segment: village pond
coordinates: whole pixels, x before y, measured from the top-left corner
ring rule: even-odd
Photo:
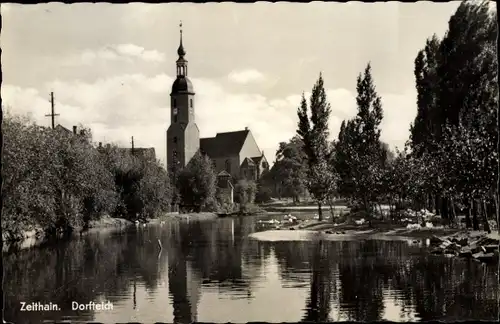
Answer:
[[[4,255],[5,320],[17,323],[69,320],[73,321],[122,322],[164,322],[187,323],[194,321],[217,322],[238,322],[259,321],[276,322],[356,320],[361,321],[496,320],[498,316],[498,266],[489,266],[469,260],[431,255],[423,241],[376,241],[372,240],[268,242],[248,238],[249,234],[267,229],[254,216],[203,221],[173,221],[162,224],[133,227],[114,233],[93,233],[54,245],[29,249]],[[112,310],[72,310],[72,301],[82,304],[108,302],[114,306]],[[21,311],[21,303],[57,304],[59,311]]]

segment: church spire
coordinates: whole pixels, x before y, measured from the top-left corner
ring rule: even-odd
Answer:
[[[187,60],[183,57],[187,54],[183,46],[182,37],[182,20],[179,25],[180,29],[180,43],[179,47],[177,51],[179,57],[176,62],[177,70],[177,77],[186,77],[187,75]]]
[[[179,25],[180,29],[180,44],[178,49],[177,52],[179,56],[179,58],[183,58],[186,54],[185,50],[183,46],[182,37],[182,20]]]

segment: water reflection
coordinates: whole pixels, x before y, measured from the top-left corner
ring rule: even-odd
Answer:
[[[338,321],[342,320],[369,321],[381,320],[406,321],[496,319],[498,312],[498,272],[496,267],[488,267],[469,261],[429,255],[420,245],[410,245],[404,242],[372,241],[259,242],[248,238],[248,234],[258,230],[255,218],[249,217],[203,222],[173,222],[163,225],[135,228],[112,234],[93,234],[51,247],[28,250],[4,256],[5,282],[5,319],[15,322],[39,322],[45,320],[68,320],[110,322],[165,322],[186,323],[195,321],[232,322],[265,321],[272,322],[295,321]],[[112,311],[71,311],[71,301],[83,302],[109,300],[115,305]],[[20,302],[32,302],[55,303],[62,309],[58,312],[20,312]],[[162,250],[158,244],[158,238],[162,243]]]

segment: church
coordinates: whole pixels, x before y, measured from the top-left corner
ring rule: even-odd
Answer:
[[[270,167],[249,128],[237,131],[217,133],[215,137],[205,138],[200,138],[200,132],[195,120],[195,115],[196,104],[194,87],[188,76],[188,62],[185,58],[186,54],[182,41],[182,28],[180,34],[180,44],[177,51],[179,57],[176,62],[176,78],[171,88],[170,112],[171,122],[166,134],[167,162],[168,170],[175,172],[186,166],[195,154],[199,152],[210,157],[219,180],[219,186],[227,182],[231,183],[239,179],[258,180],[264,171]]]

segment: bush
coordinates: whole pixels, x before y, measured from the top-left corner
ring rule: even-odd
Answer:
[[[270,188],[260,185],[259,184],[258,189],[255,198],[255,203],[259,203],[258,204],[270,202],[272,197],[272,191]]]
[[[218,213],[228,214],[233,213],[236,209],[236,204],[232,202],[231,201],[229,196],[221,193],[222,192],[218,192],[217,195],[216,199],[217,205],[216,209]]]
[[[235,192],[234,197],[235,195],[235,202],[239,204],[239,208],[240,212],[243,212],[250,208],[250,207],[255,201],[257,190],[257,186],[254,181],[244,180],[239,180],[236,185],[234,190]]]
[[[21,239],[24,231],[40,227],[48,234],[70,233],[74,230],[87,228],[91,220],[97,220],[105,214],[124,215],[128,216],[138,214],[150,217],[167,208],[171,197],[168,174],[156,161],[143,161],[123,153],[116,146],[102,153],[92,145],[90,129],[83,130],[85,135],[75,135],[70,132],[38,126],[27,118],[7,115],[3,123],[5,144],[4,148],[3,191],[4,203],[2,217],[2,229],[7,239],[12,240]]]
[[[255,182],[254,181],[244,180],[240,180],[236,183],[235,190],[235,202],[239,203],[240,205],[251,204],[255,202],[255,199],[257,191],[257,186]]]

